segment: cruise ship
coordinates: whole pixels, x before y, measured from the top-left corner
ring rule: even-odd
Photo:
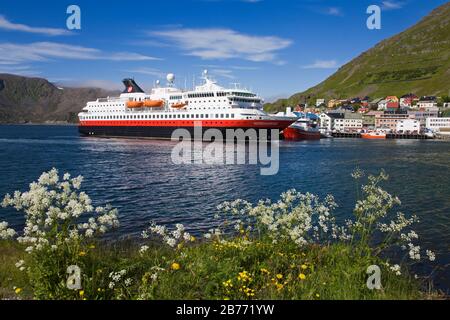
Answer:
[[[247,89],[240,89],[237,85],[231,89],[227,89],[220,86],[208,76],[207,69],[202,74],[203,83],[192,90],[183,90],[175,87],[174,82],[175,78],[174,74],[167,74],[167,85],[161,86],[159,80],[149,94],[144,92],[133,79],[124,79],[125,90],[117,97],[100,98],[87,104],[79,114],[79,133],[86,136],[115,137],[141,137],[161,139],[170,139],[174,130],[180,128],[186,129],[193,135],[195,127],[201,127],[203,132],[210,128],[217,128],[225,135],[227,129],[258,129],[268,129],[267,136],[271,136],[270,130],[282,131],[298,119],[291,117],[270,115],[263,111],[263,101],[261,97]]]

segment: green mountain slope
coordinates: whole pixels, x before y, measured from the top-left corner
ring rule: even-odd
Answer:
[[[418,95],[448,95],[450,90],[450,1],[434,10],[417,24],[403,32],[381,42],[374,47],[340,68],[337,72],[318,85],[304,92],[295,94],[288,99],[281,99],[271,104],[266,104],[265,109],[269,111],[281,110],[288,106],[295,105],[308,99],[312,102],[316,98],[349,98],[368,95],[373,98],[384,97],[390,95],[400,96],[407,93],[412,92]]]
[[[30,122],[34,123],[53,122],[78,122],[77,115],[85,105],[87,101],[95,100],[99,97],[104,97],[118,94],[118,92],[104,90],[97,88],[59,88],[46,80],[41,78],[31,78],[7,74],[0,74],[0,123],[21,123]]]

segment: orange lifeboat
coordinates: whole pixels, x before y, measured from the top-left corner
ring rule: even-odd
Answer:
[[[145,108],[146,107],[151,107],[149,108],[162,107],[164,105],[164,101],[162,100],[146,100],[143,103]]]
[[[187,103],[174,103],[176,104],[172,104],[171,107],[176,109],[180,109],[185,107],[186,105],[187,107]]]
[[[130,108],[139,108],[143,106],[144,104],[144,102],[140,101],[128,101],[127,103],[127,107]]]

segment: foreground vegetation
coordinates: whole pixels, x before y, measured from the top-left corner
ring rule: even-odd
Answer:
[[[332,214],[336,205],[331,195],[322,200],[311,194],[288,190],[275,204],[266,199],[254,205],[242,200],[224,203],[218,207],[221,225],[198,238],[191,236],[180,223],[173,228],[153,224],[143,232],[141,241],[134,240],[113,242],[100,240],[99,236],[118,226],[117,211],[108,207],[93,208],[88,196],[80,191],[81,177],[72,179],[67,174],[60,180],[56,170],[52,170],[30,185],[30,191],[6,196],[3,205],[12,206],[26,214],[26,227],[19,237],[5,222],[0,224],[0,279],[0,298],[13,299],[301,299],[421,299],[438,297],[435,292],[424,290],[427,278],[410,275],[408,264],[393,264],[386,257],[385,252],[397,248],[406,252],[405,257],[414,261],[435,259],[433,251],[423,250],[414,242],[419,236],[409,228],[417,220],[397,212],[393,220],[387,219],[392,208],[400,201],[380,188],[380,183],[388,178],[383,173],[376,177],[371,176],[363,187],[354,211],[355,218],[342,225],[337,224]],[[381,269],[381,287],[369,290],[367,268],[374,265]],[[68,274],[68,266],[77,266],[80,270],[79,287],[76,273]],[[362,172],[355,171],[354,177],[361,180]]]

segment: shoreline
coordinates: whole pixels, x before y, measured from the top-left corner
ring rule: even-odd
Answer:
[[[51,122],[47,123],[0,123],[0,126],[78,126],[78,123],[59,122]]]

